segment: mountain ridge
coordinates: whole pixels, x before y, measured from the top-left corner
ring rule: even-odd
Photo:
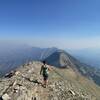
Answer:
[[[15,100],[99,100],[100,96],[99,94],[100,92],[100,88],[91,81],[82,76],[81,75],[77,77],[77,73],[73,71],[73,70],[71,67],[67,69],[60,69],[53,66],[50,66],[54,69],[50,72],[49,78],[49,82],[47,88],[43,88],[41,84],[42,80],[42,78],[39,74],[40,68],[41,70],[42,63],[37,61],[34,61],[27,63],[21,66],[15,70],[13,74],[9,77],[4,77],[1,79],[0,80],[0,97],[4,99],[2,100],[10,100],[8,99]]]
[[[0,76],[1,76],[12,70],[16,69],[16,68],[25,63],[28,63],[30,61],[35,60],[37,61],[46,60],[48,64],[58,67],[69,67],[69,66],[73,68],[75,71],[79,72],[83,75],[87,77],[91,80],[92,79],[96,84],[100,85],[100,70],[96,68],[90,66],[86,64],[82,63],[71,55],[65,51],[60,49],[54,48],[56,47],[50,48],[44,48],[32,47],[34,48],[30,47],[31,48],[27,47],[23,47],[25,48],[17,48],[17,53],[15,49],[13,50],[12,50],[11,54],[7,53],[10,55],[2,57],[0,59],[1,64],[0,67]],[[5,59],[6,57],[6,61]],[[4,72],[6,73],[3,73]]]

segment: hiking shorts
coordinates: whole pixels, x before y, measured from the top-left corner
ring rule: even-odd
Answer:
[[[44,81],[48,80],[48,75],[44,75],[43,73],[43,77]]]

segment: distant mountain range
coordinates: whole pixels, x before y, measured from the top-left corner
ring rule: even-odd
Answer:
[[[57,48],[43,48],[33,47],[26,45],[13,45],[9,44],[11,45],[0,45],[0,75],[3,75],[8,72],[12,70],[25,63],[29,63],[27,62],[35,60],[41,61],[40,60],[44,59],[52,53],[56,51]]]
[[[46,60],[47,64],[49,64],[59,68],[69,68],[71,67],[74,71],[78,72],[92,80],[97,84],[100,85],[100,69],[93,67],[90,66],[90,65],[83,63],[75,58],[71,55],[63,50],[62,50],[55,48],[43,48],[33,47],[25,45],[22,45],[18,46],[20,45],[14,46],[16,45],[12,46],[11,45],[7,47],[5,47],[3,46],[0,52],[0,72],[1,76],[16,68],[21,65],[30,62],[28,61],[32,61],[34,60],[39,61]]]

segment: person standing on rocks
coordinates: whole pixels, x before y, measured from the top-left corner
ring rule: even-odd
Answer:
[[[48,82],[49,71],[52,69],[48,66],[47,67],[46,61],[43,61],[43,65],[41,66],[40,75],[42,74],[43,76],[43,82],[44,80],[43,85],[46,89],[46,87]]]

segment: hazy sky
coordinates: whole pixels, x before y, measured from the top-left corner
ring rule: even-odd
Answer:
[[[6,41],[31,44],[31,45],[35,46],[46,47],[50,47],[55,46],[61,48],[75,48],[73,49],[89,48],[91,47],[96,48],[100,47],[100,0],[0,0],[0,40],[2,41]]]

